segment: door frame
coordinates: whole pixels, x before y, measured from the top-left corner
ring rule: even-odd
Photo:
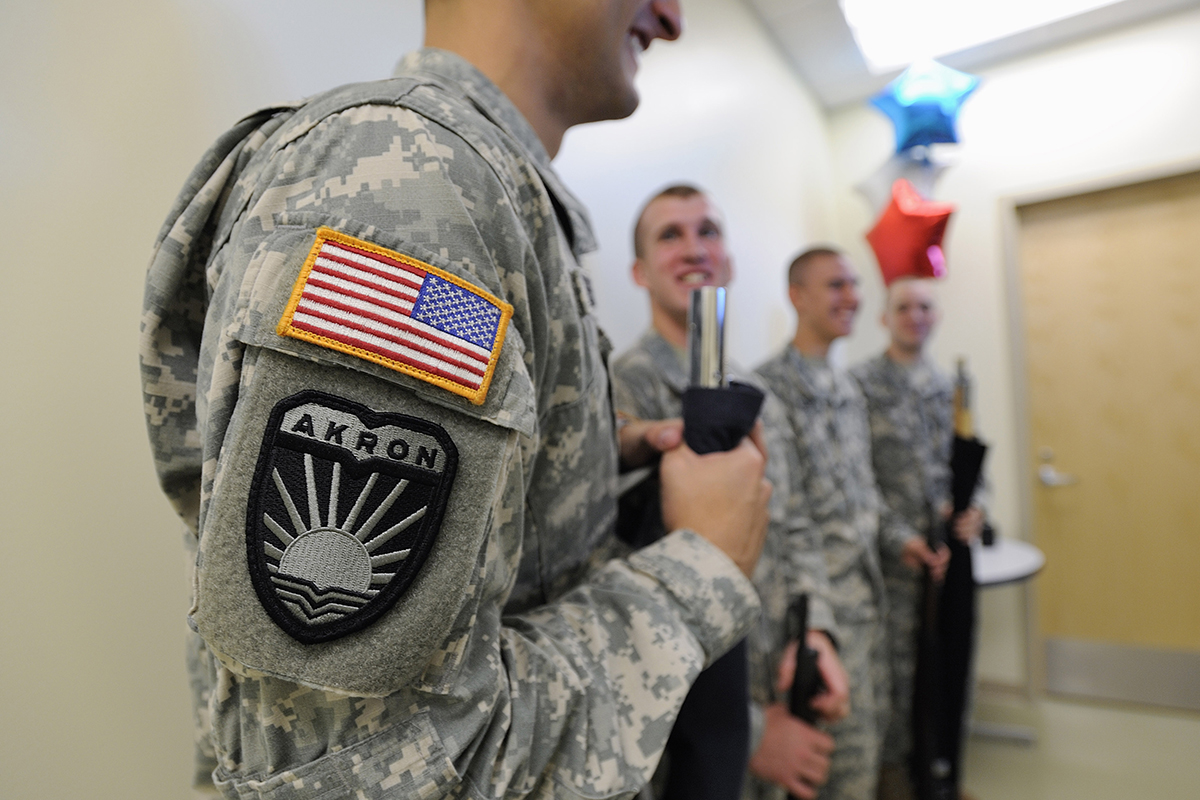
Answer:
[[[1025,333],[1020,272],[1020,221],[1016,210],[1024,205],[1057,200],[1179,176],[1200,171],[1200,156],[1163,162],[1134,169],[1114,171],[1086,178],[1056,181],[999,195],[997,200],[1000,229],[1001,257],[1004,276],[1004,302],[1008,330],[1014,423],[1017,440],[1016,459],[1019,523],[1030,542],[1037,544],[1033,507],[1034,472],[1030,455],[1031,450],[1030,399],[1026,356],[1028,344]],[[1031,580],[1023,584],[1026,674],[1027,678],[1026,695],[1031,698],[1047,693],[1045,638],[1040,627],[1037,586]]]

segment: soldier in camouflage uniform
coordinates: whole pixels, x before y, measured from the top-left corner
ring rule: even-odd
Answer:
[[[867,403],[870,422],[872,461],[879,489],[887,505],[921,535],[929,537],[935,525],[943,524],[950,507],[950,452],[953,436],[952,383],[922,352],[939,316],[930,282],[904,278],[889,285],[883,323],[891,334],[887,351],[853,368],[850,373],[857,379]],[[886,559],[882,566],[889,602],[886,627],[890,654],[892,711],[884,738],[880,797],[895,800],[913,797],[908,766],[913,747],[912,709],[920,603],[924,574],[912,564]],[[982,512],[974,506],[955,521],[956,535],[967,539],[977,535],[982,525]]]
[[[829,728],[836,742],[828,781],[818,797],[842,800],[869,800],[875,796],[883,733],[888,715],[888,670],[883,625],[887,604],[880,562],[896,560],[906,555],[940,563],[918,535],[880,501],[871,467],[870,438],[865,402],[853,379],[827,362],[829,346],[838,338],[850,334],[859,303],[856,274],[841,254],[831,249],[813,249],[799,256],[789,268],[789,297],[798,317],[796,336],[783,353],[760,366],[757,372],[784,404],[796,436],[800,471],[791,488],[803,500],[805,519],[791,535],[804,538],[806,546],[789,548],[796,565],[814,584],[813,591],[831,605],[836,625],[835,634],[851,685],[851,715]]]
[[[709,196],[687,184],[667,186],[646,202],[634,227],[633,280],[648,291],[652,324],[634,346],[612,361],[613,400],[618,414],[628,419],[657,420],[680,417],[688,378],[685,367],[688,300],[694,287],[706,285],[724,286],[732,279],[733,263],[725,248],[723,218]],[[785,614],[798,581],[785,568],[785,549],[792,543],[788,535],[789,509],[796,509],[798,501],[783,489],[789,485],[789,462],[795,460],[796,446],[780,402],[768,391],[761,415],[768,454],[767,474],[775,488],[767,539],[754,579],[765,610],[760,624],[748,639],[751,683],[751,768],[744,794],[748,798],[779,793],[770,782],[781,781],[799,797],[811,797],[826,777],[831,738],[786,713],[785,698],[777,689],[776,672],[785,645]],[[833,722],[845,715],[849,695],[844,672],[826,631],[834,627],[831,609],[822,598],[811,603],[809,644],[820,652],[819,664],[830,690],[814,702],[825,718]],[[754,375],[738,375],[738,368],[730,366],[731,377],[763,387]]]
[[[638,50],[679,33],[679,7],[669,0],[555,3],[429,0],[425,49],[405,59],[393,80],[340,88],[297,107],[270,109],[248,118],[219,140],[194,172],[162,231],[147,279],[141,354],[146,413],[160,479],[198,547],[190,625],[197,634],[190,662],[216,788],[230,798],[571,797],[632,796],[649,778],[689,685],[701,668],[748,633],[760,608],[750,580],[765,529],[769,493],[760,447],[746,439],[731,452],[702,459],[681,445],[662,456],[663,513],[673,533],[627,558],[596,564],[611,535],[618,454],[602,345],[579,255],[594,247],[586,216],[548,164],[570,124],[630,114]],[[634,452],[647,427],[621,436],[621,452]]]

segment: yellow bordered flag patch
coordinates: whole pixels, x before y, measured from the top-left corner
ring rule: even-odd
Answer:
[[[446,389],[478,405],[484,403],[514,307],[440,268],[322,226],[305,261],[277,330],[279,335],[296,338],[371,361]]]

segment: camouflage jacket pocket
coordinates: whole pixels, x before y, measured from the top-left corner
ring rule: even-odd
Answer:
[[[245,344],[268,348],[298,358],[350,368],[407,388],[424,399],[464,414],[533,436],[536,426],[535,392],[524,362],[524,341],[511,321],[512,307],[475,277],[423,246],[374,231],[371,226],[309,214],[277,215],[283,222],[260,243],[245,273],[236,303],[234,336]]]
[[[496,509],[523,506],[509,472],[519,468],[519,440],[536,429],[531,386],[521,356],[520,335],[506,325],[504,302],[447,268],[433,266],[431,254],[326,228],[288,225],[270,232],[253,254],[223,330],[245,345],[235,403],[216,462],[211,499],[202,524],[193,623],[214,651],[242,669],[344,694],[383,696],[415,681],[431,661],[448,666],[455,656],[438,651],[463,633],[475,607],[505,582],[505,564],[485,565],[483,555],[490,532],[519,542],[502,526],[516,524]],[[420,287],[394,296],[372,287],[391,288],[402,279]],[[414,330],[427,337],[416,344],[403,338]],[[377,314],[362,297],[384,303]],[[401,268],[414,270],[416,281],[398,274]]]

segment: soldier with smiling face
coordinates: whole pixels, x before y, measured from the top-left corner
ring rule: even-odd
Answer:
[[[655,39],[676,39],[682,22],[675,0],[427,0],[426,48],[407,56],[391,80],[342,87],[295,106],[272,108],[248,117],[218,141],[192,174],[160,235],[147,279],[141,357],[147,420],[159,475],[197,550],[190,664],[201,730],[200,782],[232,798],[577,797],[629,796],[648,781],[691,680],[750,630],[760,607],[751,580],[764,535],[770,491],[760,442],[747,439],[729,453],[700,457],[681,444],[678,424],[636,424],[614,431],[603,349],[580,256],[595,247],[585,211],[560,182],[549,162],[572,124],[629,115],[638,102],[633,82],[640,53]],[[627,557],[598,564],[613,532],[617,463],[662,450],[662,507],[669,535]]]
[[[932,281],[904,276],[887,287],[886,304],[881,321],[890,334],[889,346],[883,353],[851,369],[861,388],[869,411],[873,466],[882,496],[890,508],[923,536],[930,536],[936,526],[944,525],[950,511],[950,456],[953,437],[952,384],[925,353],[925,347],[940,318]],[[907,561],[885,561],[882,566],[889,602],[886,626],[890,656],[892,710],[883,743],[880,799],[904,800],[913,796],[908,766],[913,749],[913,701],[923,564],[911,555]],[[983,525],[982,509],[974,505],[954,520],[954,534],[965,542],[979,535]]]
[[[828,783],[819,791],[818,797],[857,800],[875,797],[883,736],[889,705],[887,653],[883,627],[887,606],[881,562],[916,559],[936,573],[945,569],[945,555],[932,552],[921,537],[881,501],[871,466],[871,443],[866,404],[854,379],[828,361],[832,342],[851,333],[859,305],[857,274],[847,259],[833,248],[814,248],[799,255],[788,269],[789,298],[798,318],[795,336],[783,352],[756,370],[785,406],[797,443],[798,477],[792,488],[805,506],[796,535],[807,543],[793,552],[807,559],[802,572],[813,580],[812,592],[831,607],[842,660],[850,677],[851,705],[849,717],[829,727],[835,743]]]
[[[660,420],[680,417],[688,377],[685,364],[688,309],[691,292],[699,286],[727,286],[735,271],[726,246],[723,215],[708,195],[687,183],[665,187],[647,201],[634,226],[632,279],[647,291],[652,324],[635,345],[612,362],[614,404],[619,414],[630,420]],[[790,597],[803,589],[804,577],[790,573],[789,547],[802,544],[789,535],[790,512],[798,508],[798,500],[789,493],[789,463],[796,450],[784,412],[777,399],[768,392],[761,415],[768,456],[767,474],[776,489],[772,497],[771,524],[755,580],[764,608],[764,619],[747,640],[753,701],[750,705],[749,779],[746,796],[771,795],[773,785],[807,799],[824,780],[833,743],[829,736],[788,714],[776,677],[785,644],[785,617]],[[834,626],[827,603],[814,601],[807,643],[820,653],[819,666],[831,690],[817,697],[815,705],[824,718],[833,722],[845,715],[849,692],[844,672],[826,631]],[[694,700],[690,697],[673,737],[688,735],[679,729],[689,720],[686,711]],[[732,378],[758,383],[757,379],[730,366]],[[743,655],[733,650],[714,669],[734,669],[725,661]],[[726,681],[712,673],[706,673],[701,681]]]

